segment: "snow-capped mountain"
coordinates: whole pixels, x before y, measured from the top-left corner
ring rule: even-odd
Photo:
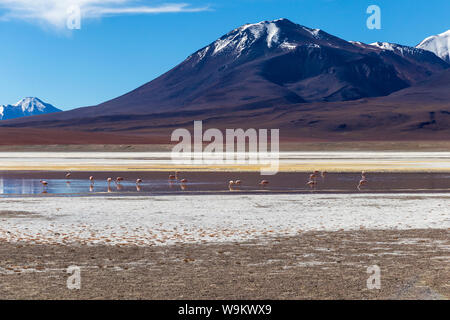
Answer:
[[[331,35],[319,29],[312,29],[301,25],[297,25],[286,19],[279,19],[271,21],[264,21],[253,24],[247,24],[233,30],[208,46],[200,50],[188,58],[188,60],[192,59],[199,62],[208,56],[225,56],[237,58],[243,55],[247,55],[258,50],[259,53],[277,50],[288,51],[295,50],[297,47],[310,44],[314,47],[318,47],[321,43],[325,44],[336,41],[345,46],[347,42]]]
[[[194,63],[199,63],[207,59],[225,57],[229,60],[245,60],[245,58],[255,59],[258,56],[262,56],[276,52],[280,53],[293,51],[300,47],[320,48],[322,46],[351,47],[351,43],[331,35],[319,29],[313,29],[293,23],[287,19],[278,19],[271,21],[263,21],[258,23],[246,24],[231,31],[209,45],[190,56],[187,60]]]
[[[434,53],[439,57],[444,60],[450,63],[450,30],[449,30],[437,35],[431,36],[425,39],[418,45],[415,47],[422,49],[430,51]]]
[[[43,114],[52,113],[61,111],[50,104],[46,103],[39,99],[35,97],[28,97],[19,101],[15,104],[11,105],[0,105],[0,120],[14,119],[22,117]]]
[[[385,50],[368,45],[359,45],[334,36],[320,29],[311,28],[294,23],[287,19],[279,19],[251,24],[246,24],[232,30],[215,41],[189,56],[185,61],[160,77],[120,97],[104,103],[95,108],[83,109],[90,117],[100,114],[122,114],[126,111],[140,114],[192,109],[233,108],[244,105],[260,105],[275,104],[282,105],[306,102],[355,100],[361,98],[387,95],[395,91],[405,88],[449,67],[447,63],[427,51],[411,48],[393,51]],[[417,54],[405,54],[410,50]]]
[[[449,64],[430,51],[393,44],[379,43],[372,45],[341,39],[322,30],[299,25],[286,19],[279,19],[240,26],[190,55],[187,59],[161,76],[128,93],[96,106],[78,109],[46,116],[3,122],[1,126],[17,126],[32,123],[45,128],[54,126],[72,128],[76,122],[77,129],[82,125],[102,131],[115,127],[125,131],[129,128],[142,130],[149,127],[153,120],[156,124],[165,117],[177,117],[190,120],[190,117],[212,113],[233,115],[266,108],[287,108],[299,104],[347,101],[370,97],[386,96],[392,93],[415,85],[450,68]]]

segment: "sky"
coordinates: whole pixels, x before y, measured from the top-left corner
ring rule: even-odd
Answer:
[[[377,41],[384,41],[414,46],[428,36],[441,33],[449,29],[450,0],[442,0],[242,0],[211,1],[203,0],[171,0],[167,2],[150,0],[0,0],[0,104],[12,104],[25,97],[35,96],[64,110],[95,105],[126,93],[170,70],[193,53],[235,28],[247,23],[286,18],[296,23],[312,28],[318,28],[344,39],[371,43]],[[381,29],[367,29],[366,21],[369,16],[366,12],[369,5],[378,5],[381,11]],[[67,29],[67,21],[76,22],[76,7],[81,11],[80,29]]]

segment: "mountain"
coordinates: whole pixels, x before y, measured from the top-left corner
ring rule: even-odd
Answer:
[[[173,128],[191,127],[193,120],[203,120],[206,126],[218,128],[250,127],[261,128],[283,128],[281,134],[284,138],[321,137],[328,139],[343,138],[347,139],[364,137],[394,139],[398,137],[434,137],[426,126],[420,128],[420,123],[429,121],[429,112],[446,115],[450,110],[449,101],[439,97],[445,97],[449,84],[440,80],[437,88],[427,84],[430,79],[446,79],[450,65],[433,53],[422,49],[386,43],[367,44],[344,40],[318,29],[313,29],[296,24],[286,19],[244,25],[233,30],[207,46],[197,51],[176,67],[154,80],[124,95],[96,106],[87,107],[59,113],[5,121],[0,124],[4,129],[21,128],[86,131],[95,134],[135,135],[141,137],[159,136],[168,139]],[[438,132],[443,137],[450,138],[450,130]]]
[[[450,63],[450,30],[448,30],[438,35],[431,36],[423,40],[417,47],[418,48],[430,51],[434,53],[439,57],[449,63]]]
[[[329,34],[321,30],[308,28],[294,23],[286,19],[280,19],[252,24],[248,24],[233,30],[216,41],[196,52],[175,68],[158,78],[125,95],[97,106],[96,109],[84,110],[88,116],[101,114],[134,113],[145,113],[158,111],[245,107],[249,105],[253,107],[286,103],[353,100],[365,97],[383,96],[407,87],[424,79],[436,72],[446,69],[449,65],[426,51],[416,49],[420,54],[404,55],[397,51],[379,49],[369,46],[360,46]]]
[[[28,116],[44,114],[59,112],[61,111],[50,104],[46,103],[39,99],[35,97],[27,97],[12,105],[0,105],[0,120],[14,119]]]

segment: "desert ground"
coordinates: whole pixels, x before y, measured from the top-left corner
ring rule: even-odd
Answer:
[[[228,299],[441,299],[450,298],[449,228],[440,229],[339,231],[335,232],[309,232],[295,236],[266,239],[255,239],[243,242],[199,244],[180,244],[167,246],[53,245],[35,245],[28,243],[2,243],[0,250],[1,259],[0,266],[0,298],[5,299]],[[81,290],[69,290],[66,285],[68,277],[67,268],[75,264],[81,268]],[[368,277],[367,268],[373,265],[380,266],[381,288],[369,290],[366,284]]]

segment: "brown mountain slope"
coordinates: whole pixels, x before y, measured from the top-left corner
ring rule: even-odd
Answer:
[[[98,117],[87,123],[80,120],[69,124],[65,121],[49,121],[44,120],[40,124],[36,116],[35,125],[42,128],[46,127],[51,134],[46,134],[46,143],[60,144],[73,143],[78,140],[87,143],[152,143],[152,136],[157,138],[153,142],[162,143],[170,143],[170,133],[177,128],[191,128],[194,120],[203,120],[204,128],[279,128],[282,141],[301,141],[315,139],[331,141],[364,140],[394,141],[399,140],[450,140],[450,70],[447,70],[415,86],[399,91],[388,96],[343,102],[329,102],[292,104],[252,108],[252,104],[224,110],[206,110],[156,113],[146,115],[110,116]],[[20,123],[14,123],[0,127],[0,135],[14,129],[14,143],[20,142],[19,133],[29,141],[31,135],[26,132],[36,130],[25,127],[26,122]],[[78,135],[72,131],[90,132],[87,134]],[[8,143],[8,138],[3,138],[3,144]]]

